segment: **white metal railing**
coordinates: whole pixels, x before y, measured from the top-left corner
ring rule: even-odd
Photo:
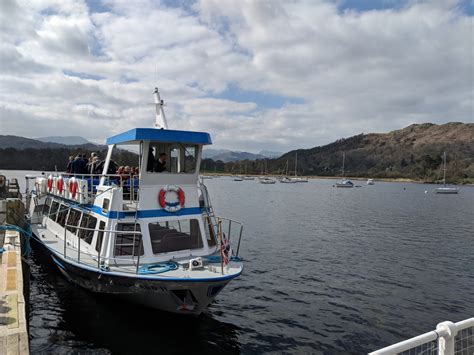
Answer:
[[[127,202],[132,202],[137,203],[139,196],[139,188],[138,183],[139,179],[139,175],[129,174],[81,174],[59,173],[58,172],[49,174],[53,177],[60,177],[67,179],[74,177],[77,179],[87,180],[87,184],[86,199],[92,199],[99,193],[97,189],[100,185],[113,187],[116,186],[123,189],[123,200]],[[49,175],[42,175],[40,176],[26,175],[26,185],[27,203],[29,203],[28,199],[31,191],[29,184],[29,180],[35,180],[37,177],[48,178]],[[41,196],[41,192],[37,191],[38,196]],[[100,184],[103,177],[104,183]],[[82,192],[78,191],[78,195]]]
[[[474,317],[455,323],[447,321],[438,324],[435,330],[372,352],[368,355],[392,355],[396,354],[423,355],[429,354],[438,355],[474,355]]]

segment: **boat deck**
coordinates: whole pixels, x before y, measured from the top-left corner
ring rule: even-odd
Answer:
[[[191,270],[187,267],[189,259],[195,257],[191,255],[189,258],[179,259],[171,259],[180,266],[175,270],[171,270],[164,272],[147,274],[137,273],[137,258],[128,264],[124,264],[121,260],[117,260],[117,263],[109,263],[107,269],[101,268],[102,272],[121,274],[124,276],[133,276],[148,279],[163,279],[195,280],[204,279],[210,281],[213,279],[217,280],[227,276],[239,275],[242,270],[242,263],[231,260],[228,266],[221,268],[220,263],[208,263],[202,268]],[[37,225],[37,231],[38,237],[47,248],[51,249],[64,258],[64,251],[66,260],[92,268],[98,271],[99,267],[98,257],[81,248],[80,253],[75,246],[67,244],[65,249],[63,240],[45,228]],[[147,265],[147,263],[140,263],[139,266]]]

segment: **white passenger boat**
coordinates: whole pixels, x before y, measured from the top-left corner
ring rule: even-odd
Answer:
[[[345,168],[345,151],[343,154],[342,177],[342,180],[336,183],[335,186],[335,187],[342,188],[353,188],[354,186],[353,182],[344,178]]]
[[[374,185],[375,184],[374,179],[369,178],[367,181],[367,185]]]
[[[435,191],[438,194],[457,194],[459,193],[459,189],[455,187],[451,187],[447,186],[446,181],[446,152],[444,152],[443,157],[443,187],[436,188]]]
[[[30,223],[36,241],[46,249],[55,265],[72,282],[94,292],[116,295],[137,303],[164,311],[197,315],[203,312],[228,283],[242,273],[243,264],[238,255],[243,226],[238,222],[218,217],[214,213],[206,187],[199,179],[199,169],[203,145],[211,144],[209,133],[172,130],[168,129],[163,110],[163,103],[156,88],[154,94],[157,111],[155,128],[135,128],[107,139],[108,151],[102,174],[75,176],[59,174],[35,178],[35,188],[28,194]],[[129,176],[108,174],[112,155],[118,145],[136,145],[138,153],[139,174]],[[161,173],[154,168],[159,153],[166,153],[170,159]],[[230,244],[231,236],[237,247],[234,252]]]

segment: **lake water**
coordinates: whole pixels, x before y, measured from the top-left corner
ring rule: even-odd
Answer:
[[[435,195],[433,185],[376,182],[376,185],[350,189],[333,189],[334,180],[311,180],[306,184],[285,184],[263,185],[255,181],[234,182],[229,178],[223,177],[206,181],[217,214],[242,221],[245,226],[241,252],[246,261],[243,275],[227,286],[206,314],[198,318],[189,318],[166,314],[90,293],[67,282],[44,255],[36,251],[30,256],[31,274],[30,344],[32,353],[48,352],[73,352],[129,354],[203,352],[260,353],[271,352],[331,354],[336,353],[364,353],[433,329],[439,321],[448,320],[457,321],[474,316],[474,187],[461,187],[460,195]],[[5,172],[10,175],[24,176],[22,172]]]

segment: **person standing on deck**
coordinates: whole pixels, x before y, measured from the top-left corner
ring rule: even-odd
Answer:
[[[88,173],[87,168],[87,162],[83,155],[79,154],[78,154],[71,164],[71,173],[74,174],[79,175],[83,175]]]
[[[69,159],[66,170],[66,173],[71,173],[72,163],[74,159],[74,156],[69,156]]]
[[[159,156],[158,160],[155,163],[154,171],[157,172],[162,172],[166,171],[167,166],[166,168],[167,154],[165,153],[160,153]]]

